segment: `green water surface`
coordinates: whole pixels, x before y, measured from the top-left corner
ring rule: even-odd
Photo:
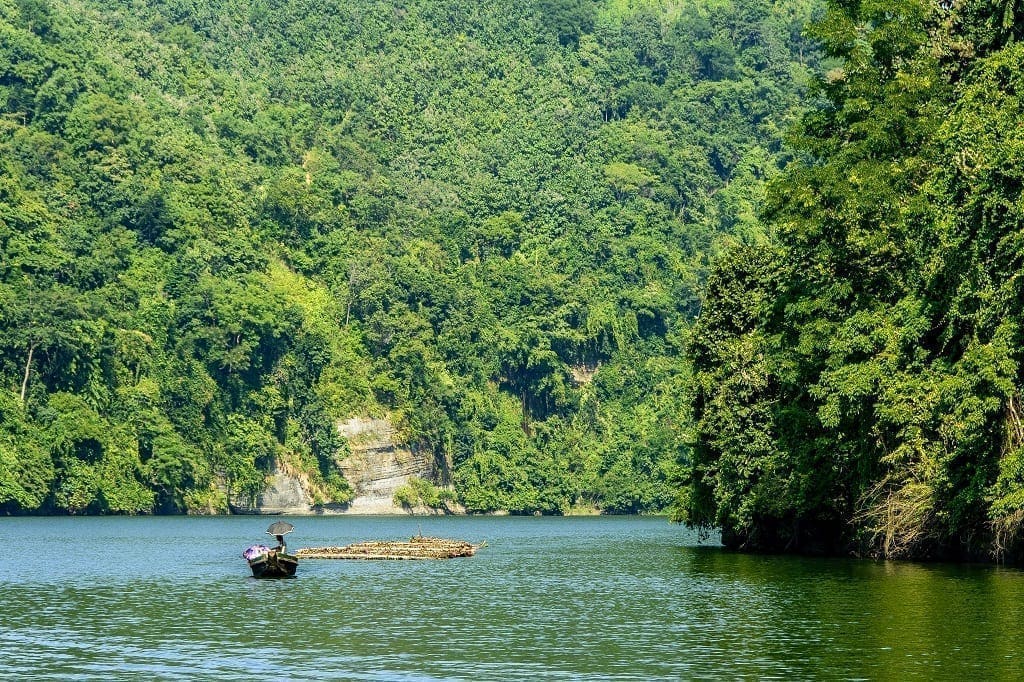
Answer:
[[[418,532],[489,543],[473,558],[444,561],[401,562],[303,561],[295,580],[252,580],[240,552],[250,544],[271,539],[261,534],[272,519],[252,517],[0,518],[7,549],[0,557],[3,620],[0,626],[0,668],[9,679],[320,679],[385,680],[920,679],[1024,679],[1024,573],[1010,568],[741,555],[699,542],[694,534],[659,517],[525,518],[290,517],[296,526],[288,547],[335,545],[370,539],[404,539]]]

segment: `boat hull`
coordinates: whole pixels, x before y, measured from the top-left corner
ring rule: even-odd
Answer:
[[[273,552],[253,558],[248,562],[254,578],[285,578],[294,577],[298,564],[298,558],[294,556],[277,552]]]

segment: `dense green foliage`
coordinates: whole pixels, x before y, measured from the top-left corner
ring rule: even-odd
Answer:
[[[694,2],[553,0],[482,3],[446,0],[320,2],[139,0],[0,0],[0,508],[10,511],[126,512],[226,509],[227,497],[255,495],[275,463],[309,474],[319,502],[344,502],[351,493],[337,466],[347,447],[334,425],[348,416],[389,414],[407,439],[434,453],[459,502],[471,511],[564,512],[576,505],[615,512],[661,509],[674,495],[677,455],[684,448],[686,363],[680,352],[716,236],[751,229],[764,180],[781,166],[781,135],[816,64],[801,29],[813,5],[720,0]]]
[[[842,60],[819,83],[820,103],[806,114],[793,139],[802,157],[770,188],[765,210],[767,234],[738,242],[716,263],[692,347],[697,440],[687,486],[679,502],[679,516],[697,525],[721,526],[728,544],[765,549],[856,551],[884,556],[1020,556],[1024,511],[1024,428],[1021,415],[1024,380],[1024,71],[1024,10],[1019,3],[964,0],[948,11],[931,1],[899,0],[890,3],[834,1],[816,31],[827,53]]]

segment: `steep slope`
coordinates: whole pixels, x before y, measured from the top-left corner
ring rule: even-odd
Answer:
[[[260,1],[0,0],[0,508],[10,512],[117,513],[227,509],[229,499],[256,499],[274,471],[300,472],[313,502],[344,505],[355,492],[342,464],[349,445],[334,425],[352,418],[390,413],[411,450],[445,464],[458,499],[468,510],[559,513],[580,505],[619,513],[660,509],[671,499],[686,431],[684,345],[709,253],[721,233],[749,231],[763,184],[784,159],[780,140],[817,57],[799,31],[813,5],[759,2],[457,2],[450,0],[311,2]],[[595,367],[590,381],[574,381],[572,367]]]

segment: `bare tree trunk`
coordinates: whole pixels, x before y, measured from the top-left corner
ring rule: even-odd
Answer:
[[[1016,394],[1010,397],[1007,407],[1007,443],[1006,448],[1007,452],[1013,451],[1024,444],[1024,420],[1022,417],[1020,407],[1020,397]]]
[[[24,404],[26,397],[27,387],[30,375],[31,366],[35,345],[30,343],[27,359],[21,391],[21,402]]]

